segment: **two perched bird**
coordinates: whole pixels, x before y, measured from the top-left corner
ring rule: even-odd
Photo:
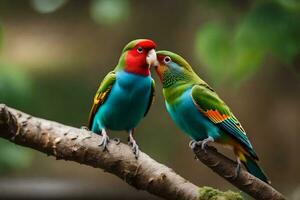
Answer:
[[[196,145],[200,145],[204,150],[208,142],[215,142],[232,148],[237,158],[237,164],[236,173],[238,174],[240,167],[240,163],[243,163],[248,171],[255,176],[263,181],[269,183],[268,179],[256,162],[258,158],[245,132],[240,123],[232,113],[228,106],[221,100],[214,90],[195,73],[190,65],[183,58],[176,54],[168,51],[161,51],[155,52],[156,45],[153,41],[145,39],[135,40],[126,45],[122,52],[119,62],[115,69],[107,74],[100,86],[95,96],[89,119],[89,129],[94,132],[103,135],[102,140],[100,144],[105,151],[109,139],[106,130],[126,130],[129,134],[129,143],[132,147],[133,152],[138,159],[139,147],[133,137],[134,129],[142,118],[146,115],[149,110],[154,98],[155,83],[150,74],[150,68],[154,66],[163,86],[163,93],[167,110],[173,120],[178,127],[192,139],[191,146],[193,149]]]

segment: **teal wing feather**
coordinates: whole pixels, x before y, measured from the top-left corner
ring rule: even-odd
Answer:
[[[93,103],[91,108],[89,116],[88,125],[89,129],[93,128],[92,127],[94,117],[96,113],[99,108],[105,101],[112,87],[116,80],[116,75],[114,71],[110,71],[105,77],[101,83],[94,97]]]
[[[251,155],[253,158],[258,159],[248,138],[247,138],[245,130],[242,127],[240,123],[230,110],[230,109],[219,97],[212,88],[207,85],[208,84],[203,83],[198,85],[193,86],[191,94],[194,104],[197,106],[201,113],[209,119],[220,128],[241,143]]]
[[[149,102],[145,113],[144,116],[146,116],[149,111],[151,106],[154,102],[155,100],[155,82],[153,78],[151,78],[152,81],[151,90]]]

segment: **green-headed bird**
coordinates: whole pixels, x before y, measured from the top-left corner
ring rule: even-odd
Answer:
[[[205,149],[205,145],[209,142],[216,142],[231,147],[236,155],[238,165],[236,169],[236,175],[238,175],[241,161],[250,173],[265,182],[269,183],[268,179],[256,162],[258,158],[245,132],[237,118],[233,114],[230,109],[211,87],[205,82],[195,73],[190,65],[180,56],[174,53],[167,51],[157,51],[157,58],[160,64],[156,67],[156,71],[159,76],[163,86],[163,93],[167,110],[175,123],[194,141],[192,147],[201,144],[202,149]]]
[[[138,157],[139,149],[137,144],[133,137],[134,129],[143,117],[147,114],[154,99],[155,85],[154,81],[151,76],[149,68],[153,63],[157,61],[155,49],[156,45],[152,40],[146,39],[138,39],[127,44],[123,50],[118,63],[114,70],[107,74],[101,83],[95,96],[89,117],[89,129],[94,132],[103,135],[100,144],[105,151],[109,139],[106,130],[126,130],[129,134],[129,142],[136,157]]]

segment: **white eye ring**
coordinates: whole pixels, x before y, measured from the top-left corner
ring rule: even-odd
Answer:
[[[142,47],[138,47],[137,50],[137,52],[141,54],[143,52],[143,48]]]
[[[171,62],[171,58],[168,56],[167,55],[164,59],[164,61],[166,64]]]

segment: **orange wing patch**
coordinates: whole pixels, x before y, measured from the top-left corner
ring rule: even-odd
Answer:
[[[105,98],[107,93],[110,91],[111,87],[109,89],[102,93],[99,93],[99,94],[95,96],[94,100],[94,104],[97,105],[100,103],[102,103],[104,99]]]
[[[231,116],[229,116],[225,114],[221,114],[216,110],[206,110],[208,111],[203,111],[203,114],[210,119],[215,123],[220,123],[229,118]]]

